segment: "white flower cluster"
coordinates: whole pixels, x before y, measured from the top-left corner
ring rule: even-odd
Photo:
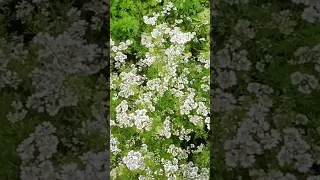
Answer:
[[[256,63],[256,69],[261,72],[264,72],[265,70],[266,64],[270,63],[271,61],[272,63],[272,56],[268,54],[263,57],[265,58],[260,61]]]
[[[181,107],[181,109],[180,113],[183,115],[187,115],[193,110],[197,108],[198,104],[194,101],[195,94],[196,93],[191,91],[190,94],[189,93],[186,99]]]
[[[66,82],[69,76],[79,73],[83,73],[88,75],[93,74],[105,67],[105,63],[99,62],[101,60],[97,60],[99,49],[97,45],[88,45],[84,44],[83,40],[74,39],[72,36],[67,33],[60,35],[57,37],[53,37],[46,33],[40,33],[34,38],[33,42],[40,48],[38,52],[38,62],[43,64],[42,68],[36,68],[31,72],[32,84],[36,92],[29,97],[27,103],[27,107],[36,109],[40,112],[46,112],[53,116],[57,114],[60,108],[67,106],[73,106],[77,105],[78,99],[71,91]]]
[[[91,21],[90,27],[94,30],[99,31],[100,31],[104,24],[104,21],[109,18],[108,15],[109,7],[108,2],[101,0],[96,0],[98,1],[93,1],[86,4],[85,5],[83,8],[86,10],[90,11],[94,13],[94,16],[92,16]]]
[[[135,95],[135,93],[134,89],[136,88],[143,83],[144,77],[140,76],[141,75],[136,74],[137,70],[138,69],[134,68],[129,72],[121,72],[117,79],[117,81],[118,81],[122,82],[119,84],[119,91],[118,96],[122,97],[127,98],[131,96]]]
[[[21,19],[23,21],[21,22],[26,22],[26,17],[30,16],[33,11],[34,11],[35,7],[27,1],[22,1],[18,3],[15,8],[16,8],[16,17],[17,19]]]
[[[14,112],[9,112],[9,114],[7,114],[7,118],[10,122],[14,123],[20,121],[24,119],[27,113],[27,111],[24,107],[21,101],[13,101],[12,104],[13,109],[14,107]]]
[[[163,123],[164,124],[163,128],[159,131],[159,135],[161,136],[165,136],[166,138],[170,138],[171,136],[171,131],[170,133],[171,129],[171,126],[170,117],[167,117]]]
[[[157,13],[152,14],[155,16],[151,17],[143,16],[144,22],[148,25],[156,25],[157,20],[160,15]]]
[[[217,74],[215,80],[219,85],[220,88],[225,89],[231,88],[233,86],[237,85],[237,79],[235,71],[247,71],[251,68],[251,64],[252,64],[248,59],[247,57],[248,53],[246,50],[242,50],[240,49],[241,43],[237,41],[236,41],[236,45],[231,44],[236,40],[231,39],[230,40],[226,45],[225,48],[222,49],[217,52],[216,55],[214,63],[214,67]]]
[[[316,44],[315,46],[311,47],[303,46],[298,48],[294,54],[294,55],[297,59],[298,60],[293,60],[289,61],[289,63],[294,64],[301,64],[299,65],[306,63],[311,63],[309,62],[315,63],[314,66],[314,70],[318,72],[319,74],[320,70],[320,65],[319,56],[320,48],[320,44]]]
[[[110,151],[115,154],[120,153],[118,152],[122,152],[121,151],[117,146],[119,143],[118,139],[114,137],[111,135],[110,140]]]
[[[115,44],[113,40],[111,39],[110,38],[110,43],[111,53],[113,53],[115,54],[113,60],[112,58],[110,63],[115,63],[114,67],[118,67],[124,64],[126,59],[127,59],[127,55],[123,54],[122,51],[125,51],[133,42],[129,40],[125,41],[127,42],[121,42],[117,47]],[[116,62],[113,62],[114,61]]]
[[[189,33],[191,32],[185,33],[181,32],[180,28],[176,27],[170,32],[169,33],[169,34],[171,38],[170,37],[170,42],[180,44],[184,44],[192,40],[196,34],[195,32]]]
[[[154,25],[152,26],[156,25],[158,19],[160,15],[159,13],[153,13],[153,16],[152,17],[144,16],[143,15],[144,23],[148,25]],[[173,8],[173,10],[177,10],[176,7],[175,8],[172,2],[169,2],[167,6],[163,8],[163,10],[161,12],[161,16],[164,16],[170,14],[170,12]]]
[[[50,179],[65,180],[75,178],[80,180],[91,179],[89,178],[97,179],[109,177],[109,171],[104,167],[106,162],[108,161],[108,151],[95,153],[91,152],[83,153],[79,158],[84,165],[84,169],[81,171],[77,164],[74,163],[61,165],[56,168],[51,160],[51,159],[56,152],[57,154],[57,148],[59,141],[55,134],[56,128],[52,126],[52,124],[48,122],[44,122],[37,126],[34,133],[31,133],[28,138],[24,140],[17,150],[19,154],[22,161],[20,178],[23,180],[35,179],[44,180]]]
[[[111,55],[112,62],[121,62],[112,65],[111,82],[111,98],[115,105],[111,108],[112,120],[111,124],[112,144],[113,165],[111,178],[121,178],[122,172],[139,170],[138,179],[209,179],[209,172],[202,166],[194,163],[184,164],[191,152],[190,148],[180,148],[180,143],[172,142],[171,138],[176,138],[183,142],[190,141],[196,130],[210,129],[209,101],[197,91],[209,92],[209,46],[205,46],[200,55],[195,58],[187,44],[196,39],[198,32],[185,32],[179,26],[185,21],[176,18],[173,24],[160,22],[176,9],[170,1],[161,13],[155,13],[151,16],[143,16],[143,20],[146,25],[150,25],[151,30],[141,33],[141,40],[142,52],[137,53],[135,58],[131,62],[125,54],[115,53],[120,51],[113,41],[111,45],[114,51]],[[199,81],[193,80],[192,73],[195,66]],[[199,152],[208,151],[208,144],[203,145]],[[201,27],[208,28],[208,24],[202,24]],[[127,144],[119,143],[120,139]],[[130,138],[125,135],[131,133]],[[124,50],[128,48],[126,43]],[[126,146],[126,150],[121,148]],[[128,151],[128,154],[123,154]]]
[[[277,26],[280,33],[287,35],[291,34],[294,30],[294,26],[296,26],[296,21],[292,20],[292,14],[288,9],[286,10],[278,12],[280,13],[274,14],[272,15],[274,20],[275,20]]]
[[[303,140],[298,130],[294,128],[287,128],[283,130],[284,136],[284,144],[279,152],[277,156],[280,166],[284,166],[286,164],[290,164],[294,162],[295,166],[295,167],[299,172],[304,173],[308,171],[312,165],[313,165],[314,161],[311,154],[307,153],[310,149],[310,147],[307,142]]]
[[[132,118],[132,120],[135,124],[138,130],[146,129],[146,130],[150,131],[151,129],[151,125],[152,119],[145,113],[149,112],[145,109],[141,109],[143,110],[136,110],[135,114],[130,114],[130,118]]]
[[[13,36],[12,39],[8,39],[0,38],[0,75],[1,73],[0,80],[0,90],[7,87],[10,88],[17,89],[22,80],[21,79],[18,75],[16,71],[8,67],[13,62],[19,62],[24,63],[24,61],[26,57],[29,53],[23,45],[23,39],[20,37]]]
[[[226,162],[229,166],[233,167],[237,167],[239,165],[246,168],[252,166],[255,161],[255,155],[259,155],[263,153],[264,150],[268,150],[273,148],[277,146],[280,140],[280,133],[275,129],[270,128],[270,124],[266,120],[267,113],[269,112],[272,105],[272,102],[267,95],[272,93],[274,91],[270,87],[257,83],[249,83],[247,90],[251,93],[255,94],[257,99],[257,103],[252,105],[248,110],[246,114],[246,118],[241,122],[239,128],[238,126],[236,137],[232,140],[225,142],[225,149],[227,150],[226,157]]]
[[[209,170],[208,168],[204,168],[200,169],[191,162],[187,163],[189,164],[185,164],[181,165],[181,167],[184,177],[184,179],[193,180],[205,180],[209,179]]]
[[[234,28],[239,34],[242,34],[246,36],[251,39],[255,37],[255,33],[253,29],[251,28],[250,27],[251,22],[245,19],[240,19],[242,20],[238,20],[238,21]]]
[[[128,114],[127,112],[128,110],[128,105],[126,100],[124,100],[116,107],[117,115],[116,120],[117,124],[114,124],[120,127],[132,127],[134,124],[138,130],[142,130],[145,129],[149,131],[150,131],[152,119],[145,113],[149,112],[145,109],[138,109],[133,113]]]
[[[210,59],[208,58],[203,57],[199,57],[198,61],[199,60],[201,62],[205,64],[204,68],[205,67],[207,69],[211,68],[210,67]]]
[[[298,85],[298,90],[302,93],[307,94],[309,94],[313,91],[311,90],[316,90],[318,87],[318,80],[312,75],[307,74],[303,74],[299,72],[294,72],[296,73],[291,74],[291,80],[293,85]]]
[[[292,0],[293,3],[300,4],[305,4],[303,5],[307,6],[304,10],[302,14],[302,18],[310,23],[314,23],[318,21],[319,21],[320,17],[320,3],[318,1],[312,0]]]
[[[172,134],[179,137],[179,140],[184,141],[182,140],[190,141],[191,137],[189,134],[194,130],[190,129],[187,129],[183,127],[178,127],[177,129],[173,129],[172,132]]]
[[[178,169],[179,171],[179,164],[178,159],[174,158],[172,161],[168,160],[163,160],[162,162],[164,167],[164,171],[166,175],[167,179],[177,179],[177,174],[176,176]]]
[[[141,169],[144,167],[144,159],[141,153],[140,152],[130,151],[129,151],[126,157],[123,158],[123,163],[125,163],[125,164],[128,168],[128,169],[132,170]]]
[[[132,127],[133,125],[133,124],[130,120],[128,113],[127,115],[128,108],[128,104],[126,100],[123,100],[116,108],[116,114],[117,112],[116,121],[114,125],[116,125],[120,127]]]
[[[162,15],[164,16],[169,14],[170,12],[170,11],[174,10],[175,12],[177,10],[176,6],[175,8],[172,2],[169,2],[166,7],[165,6],[161,12]]]
[[[178,158],[179,160],[186,159],[188,156],[189,151],[187,150],[185,150],[179,147],[177,147],[173,144],[172,143],[169,147],[168,151],[167,152],[172,154],[173,156]]]
[[[214,93],[213,102],[212,108],[214,112],[229,112],[233,111],[236,107],[237,100],[235,98],[232,93],[223,92],[222,89],[215,89],[213,93]]]
[[[43,179],[49,179],[54,177],[54,172],[52,162],[49,161],[53,154],[57,152],[57,146],[59,142],[57,137],[54,135],[56,128],[52,126],[52,124],[48,122],[44,122],[37,126],[34,133],[31,133],[28,138],[23,141],[19,146],[17,150],[19,154],[22,161],[21,168],[21,173],[20,178],[24,180],[36,178]],[[34,154],[38,154],[35,158]],[[46,171],[43,170],[46,169]]]

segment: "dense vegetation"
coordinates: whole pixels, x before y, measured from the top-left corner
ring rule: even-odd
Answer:
[[[4,0],[0,2],[0,107],[0,179],[9,180],[21,179],[25,180],[36,179],[42,180],[55,179],[67,180],[72,178],[81,179],[107,179],[109,175],[108,166],[109,160],[109,135],[106,118],[106,114],[108,107],[107,97],[108,91],[106,74],[109,57],[107,51],[109,38],[108,33],[108,5],[103,1],[84,2],[78,1],[49,1],[45,0],[29,1]]]
[[[312,180],[319,179],[319,149],[319,119],[320,115],[319,106],[319,48],[320,36],[319,11],[320,7],[318,1],[308,0],[265,1],[251,0],[215,0],[211,20],[212,29],[212,72],[211,77],[213,94],[211,120],[213,137],[211,154],[212,158],[211,171],[215,180],[258,179],[256,180],[269,179]]]
[[[210,154],[208,133],[210,128],[209,108],[210,104],[209,93],[209,37],[210,29],[209,22],[210,10],[208,1],[184,1],[180,0],[172,1],[111,1],[111,107],[110,112],[111,124],[111,179],[209,179]]]

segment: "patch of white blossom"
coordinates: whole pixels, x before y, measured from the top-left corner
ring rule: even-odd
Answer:
[[[72,151],[79,150],[75,145],[84,145],[82,140],[93,134],[98,134],[104,138],[109,135],[106,118],[107,103],[102,100],[105,96],[105,81],[96,83],[94,91],[86,95],[74,92],[76,88],[69,81],[81,79],[81,75],[88,76],[95,75],[102,69],[106,67],[107,63],[104,59],[105,47],[87,41],[85,35],[89,27],[95,30],[100,30],[109,8],[105,1],[86,2],[83,9],[72,7],[65,13],[65,24],[69,23],[62,32],[54,33],[50,30],[56,31],[60,17],[53,20],[49,17],[50,6],[52,2],[45,0],[37,0],[27,1],[23,0],[15,5],[16,12],[11,15],[16,20],[20,20],[24,24],[31,25],[29,21],[39,22],[37,18],[42,17],[41,22],[48,26],[36,33],[30,42],[24,44],[22,38],[14,36],[0,42],[0,70],[1,78],[0,89],[5,88],[20,89],[21,79],[27,79],[27,87],[30,92],[25,101],[12,101],[12,107],[13,111],[6,115],[10,122],[20,122],[29,112],[52,116],[56,118],[64,107],[77,106],[79,102],[89,99],[95,103],[91,107],[90,118],[77,117],[77,129],[70,131],[70,127],[59,124],[55,121],[43,121],[36,125],[34,132],[30,133],[28,137],[22,141],[17,150],[21,160],[20,173],[20,179],[27,180],[33,179],[42,180],[59,180],[76,179],[80,180],[91,179],[109,179],[109,165],[109,154],[108,150],[91,150],[89,146],[88,152],[80,152],[76,161],[65,164],[57,161],[61,155],[58,146],[65,146]],[[89,23],[81,17],[84,10],[93,11],[94,15]],[[115,146],[112,152],[118,152],[118,140],[113,138]],[[19,69],[11,70],[12,63],[18,63]],[[71,134],[62,134],[69,131]],[[30,48],[33,53],[29,52]]]
[[[130,151],[129,151],[127,155],[127,156],[122,159],[124,164],[126,165],[129,170],[131,170],[142,169],[144,166],[144,159],[141,153],[140,152]]]
[[[196,71],[202,73],[209,68],[209,49],[203,50],[196,61],[188,48],[188,44],[198,38],[196,31],[187,32],[178,26],[185,22],[183,17],[176,19],[173,24],[163,22],[163,19],[177,9],[172,2],[168,2],[159,14],[155,12],[148,16],[143,16],[143,22],[152,29],[141,34],[141,44],[147,51],[139,55],[133,66],[124,52],[132,45],[130,41],[117,42],[111,39],[111,57],[112,67],[116,69],[111,75],[112,101],[116,102],[114,109],[114,118],[111,122],[112,126],[111,132],[112,138],[112,154],[115,158],[114,162],[116,167],[112,168],[111,178],[121,177],[122,170],[140,171],[139,179],[201,179],[209,179],[209,170],[191,162],[185,163],[191,152],[190,148],[182,148],[176,144],[170,143],[169,147],[164,142],[176,137],[181,141],[189,142],[195,130],[190,127],[198,127],[202,129],[206,125],[210,130],[210,114],[208,100],[200,95],[194,85],[196,81],[190,78],[192,68],[188,67],[190,63],[195,63]],[[204,77],[200,77],[199,89],[209,92],[209,73]],[[136,133],[131,137],[124,137],[120,132],[128,130]],[[247,60],[241,56],[234,61],[239,64]],[[208,143],[203,147],[198,149],[200,153],[207,150]],[[162,149],[152,148],[159,143],[163,144]],[[123,145],[119,144],[120,138],[127,143]],[[208,27],[206,23],[200,27]],[[205,42],[208,37],[202,37]],[[151,164],[158,164],[156,168]],[[162,107],[162,111],[157,110]],[[126,149],[121,149],[124,145]],[[166,154],[166,158],[161,157]],[[163,167],[159,168],[160,163]]]

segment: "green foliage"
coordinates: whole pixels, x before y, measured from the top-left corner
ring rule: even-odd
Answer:
[[[145,171],[141,172],[134,170],[128,171],[130,164],[126,163],[117,169],[117,164],[121,162],[121,158],[128,156],[129,149],[139,154],[145,155],[144,164],[154,172],[167,167],[162,160],[174,162],[176,158],[180,165],[187,164],[191,161],[200,169],[204,170],[203,174],[198,176],[207,177],[204,169],[209,168],[208,129],[206,120],[209,103],[209,91],[204,89],[204,85],[209,85],[209,78],[210,70],[208,69],[209,51],[210,46],[209,42],[209,2],[202,0],[193,0],[189,1],[179,0],[169,1],[165,0],[160,3],[156,1],[114,1],[111,5],[111,38],[115,42],[113,47],[116,51],[111,53],[111,59],[116,63],[124,60],[120,68],[116,67],[112,68],[112,79],[117,79],[111,83],[115,87],[111,94],[111,119],[115,120],[115,125],[111,128],[112,136],[119,141],[117,147],[122,150],[115,153],[112,158],[112,169],[117,172],[112,178],[131,179],[129,177],[152,176]],[[151,17],[155,13],[161,13],[162,8],[166,6],[171,1],[177,9],[172,11],[167,15],[158,17],[156,26],[144,24],[143,16]],[[170,40],[172,35],[161,29],[161,24],[165,25],[168,31],[175,33],[177,26],[181,29],[177,37],[189,36],[192,32],[196,32],[196,37],[182,44]],[[204,143],[205,153],[194,156],[185,152],[193,143],[198,145],[200,141]],[[136,66],[139,70],[132,75],[132,85],[127,81],[122,81],[121,72],[128,72]],[[204,108],[202,113],[195,107],[188,113],[188,98],[194,99],[190,103],[195,105],[203,103]],[[141,35],[150,36],[153,48],[146,48],[141,42]],[[134,42],[125,51],[117,50],[119,44],[129,39]],[[125,85],[132,90],[129,96],[124,96],[115,92]],[[126,101],[124,108],[128,111],[118,114],[120,118],[116,118],[116,108],[120,108],[119,104]],[[179,179],[186,177],[184,170],[179,168],[175,173]],[[160,179],[166,178],[165,174],[152,174],[153,178]],[[175,48],[182,48],[181,54],[164,53],[170,51],[175,51]],[[142,84],[136,85],[139,77],[146,77]],[[146,111],[147,117],[138,115],[141,110]],[[159,37],[154,37],[152,33],[161,30]],[[127,55],[120,61],[117,53]],[[142,150],[142,145],[147,145],[147,151]],[[152,60],[146,59],[146,52]],[[148,65],[142,66],[144,59]],[[184,20],[180,25],[177,20]],[[176,150],[179,155],[174,155]],[[192,96],[195,90],[195,97]],[[145,93],[149,97],[144,97]],[[124,128],[120,124],[124,123]],[[147,155],[143,153],[151,153]]]
[[[197,20],[204,19],[209,19],[208,17],[210,14],[208,9],[209,1],[205,0],[176,0],[172,1],[164,0],[161,4],[156,0],[128,0],[124,1],[120,0],[111,0],[110,2],[111,20],[112,18],[110,27],[111,37],[120,41],[130,39],[135,40],[133,47],[134,51],[139,52],[142,47],[140,45],[140,34],[146,27],[143,21],[143,16],[151,16],[153,12],[159,12],[163,4],[168,4],[166,3],[171,2],[178,8],[177,14],[187,15],[193,19]],[[190,28],[192,27],[182,27],[182,29]],[[207,28],[207,31],[209,35],[209,28]],[[186,23],[184,24],[187,26],[190,24]]]

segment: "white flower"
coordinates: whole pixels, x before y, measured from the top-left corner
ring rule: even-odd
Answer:
[[[241,33],[245,35],[249,38],[251,39],[255,37],[255,33],[253,29],[250,28],[251,22],[245,19],[240,19],[242,20],[238,20],[238,21],[234,28],[238,33]]]
[[[302,19],[303,19],[309,22],[310,23],[314,23],[317,19],[318,17],[319,19],[319,14],[317,10],[314,7],[310,6],[306,8],[305,8],[302,14]]]
[[[123,163],[125,163],[125,164],[129,170],[133,170],[142,169],[144,166],[144,159],[141,153],[140,152],[136,152],[132,150],[127,154],[127,156],[122,159]]]
[[[156,25],[157,20],[159,16],[159,14],[156,14],[156,15],[152,17],[144,16],[143,15],[144,23],[145,23],[149,25]]]
[[[140,130],[145,129],[149,131],[150,130],[151,130],[152,119],[147,115],[146,114],[148,111],[145,109],[141,109],[143,110],[136,110],[135,114],[130,115],[130,118],[132,118],[132,120],[135,124],[138,130]]]
[[[224,89],[229,88],[237,84],[237,79],[235,74],[234,71],[230,71],[224,70],[226,71],[221,72],[216,79],[216,80],[222,89]]]

